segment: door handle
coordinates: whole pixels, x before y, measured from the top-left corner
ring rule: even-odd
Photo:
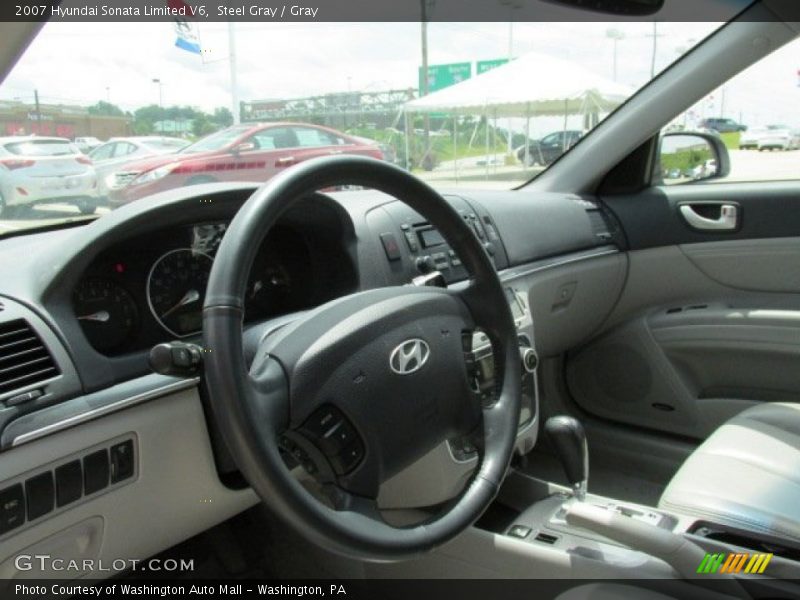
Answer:
[[[278,158],[275,163],[275,166],[278,167],[290,166],[296,163],[296,158],[293,156]]]
[[[705,217],[695,211],[695,206],[690,204],[684,204],[679,207],[681,214],[688,224],[692,227],[699,230],[714,231],[731,231],[737,229],[739,222],[739,210],[737,206],[733,204],[725,204],[717,205],[710,203],[701,205],[706,206],[720,206],[720,216],[716,219]]]

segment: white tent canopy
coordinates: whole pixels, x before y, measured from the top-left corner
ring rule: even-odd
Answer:
[[[630,88],[599,76],[569,61],[535,53],[529,53],[480,75],[407,103],[403,106],[406,112],[444,112],[452,114],[490,114],[495,117],[526,117],[609,112],[626,100],[634,91]]]

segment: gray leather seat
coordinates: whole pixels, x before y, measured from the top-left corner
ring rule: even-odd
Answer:
[[[668,511],[692,515],[712,522],[750,531],[760,532],[800,542],[800,404],[781,404],[760,405],[746,410],[727,422],[716,431],[687,459],[663,493],[659,506]]]

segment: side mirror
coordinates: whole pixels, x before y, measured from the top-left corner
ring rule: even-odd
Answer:
[[[233,154],[237,155],[241,153],[251,151],[256,149],[256,144],[251,142],[243,142],[233,147],[231,151]]]
[[[673,185],[689,183],[704,180],[719,179],[730,175],[730,156],[722,138],[715,134],[702,132],[670,132],[662,135],[660,142],[659,153],[654,182],[663,185]]]

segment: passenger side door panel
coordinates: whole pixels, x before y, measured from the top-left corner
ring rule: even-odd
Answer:
[[[618,219],[630,244],[628,277],[622,296],[598,337],[568,358],[567,381],[573,398],[587,412],[605,419],[701,440],[735,413],[758,402],[800,401],[800,210],[800,183],[763,183],[759,184],[708,184],[652,188],[640,194],[603,198],[606,205]],[[681,213],[680,205],[701,202],[734,204],[740,208],[738,229],[732,231],[699,231],[688,224]]]

